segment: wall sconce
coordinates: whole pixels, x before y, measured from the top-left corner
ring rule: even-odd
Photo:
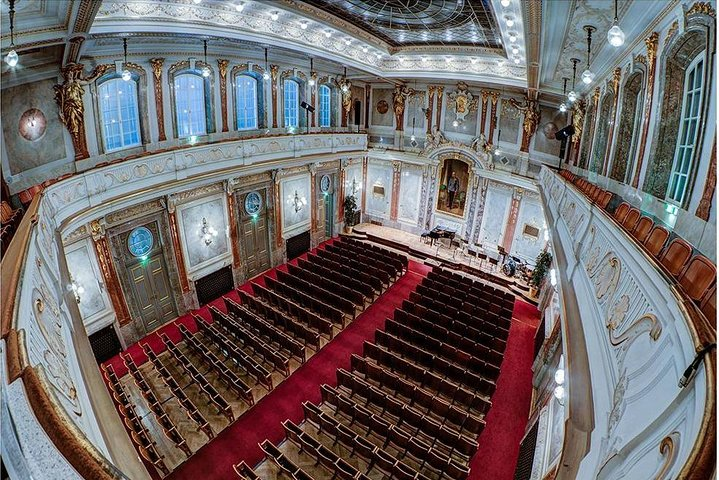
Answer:
[[[294,195],[291,202],[294,208],[295,212],[295,213],[299,213],[302,209],[307,203],[307,202],[305,197],[299,197],[297,190],[295,190]]]
[[[70,287],[73,292],[73,294],[77,303],[79,304],[81,303],[81,299],[80,295],[84,294],[84,288],[80,285],[75,282],[71,274],[70,277],[70,283],[71,281]]]
[[[201,236],[206,246],[209,246],[213,242],[213,238],[217,236],[218,232],[213,227],[209,225],[205,217],[202,218],[201,232]]]
[[[361,190],[361,185],[357,182],[356,178],[353,178],[352,183],[352,196],[356,198],[356,194]]]
[[[557,385],[554,389],[553,393],[560,405],[564,406],[564,400],[566,393],[564,385],[565,381],[565,371],[563,367],[563,355],[561,355],[559,363],[558,368],[555,372],[554,377],[555,382]]]

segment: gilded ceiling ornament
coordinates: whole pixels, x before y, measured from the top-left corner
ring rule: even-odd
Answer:
[[[153,58],[149,60],[153,73],[154,77],[158,82],[161,78],[162,74],[162,69],[164,62],[164,58]]]
[[[619,91],[619,85],[621,77],[621,69],[622,68],[618,67],[614,69],[613,74],[612,82],[615,95],[617,95]]]
[[[464,121],[467,114],[477,111],[478,101],[468,89],[468,85],[462,81],[457,84],[457,90],[449,94],[450,101],[449,106],[454,112],[458,121]]]
[[[697,2],[692,5],[686,13],[686,15],[701,14],[710,16],[715,18],[716,14],[714,9],[709,2]]]
[[[84,106],[83,102],[84,86],[91,83],[104,74],[110,69],[110,65],[98,65],[89,76],[83,76],[83,64],[70,63],[61,69],[61,73],[64,79],[63,83],[54,86],[55,100],[59,108],[59,117],[70,133],[75,151],[75,158],[80,159],[88,157],[85,135],[84,120]]]
[[[671,40],[678,30],[679,26],[679,24],[678,20],[675,20],[670,27],[665,38],[665,40],[664,44],[667,45]],[[649,37],[645,41],[647,44],[647,48],[649,49]],[[655,48],[656,50],[656,45]],[[651,51],[650,54],[651,56]]]
[[[219,73],[221,78],[224,79],[226,76],[227,72],[227,68],[229,64],[229,60],[223,59],[219,59],[217,60]]]
[[[647,59],[645,55],[641,54],[638,54],[634,56],[633,61],[635,63],[640,63],[646,66],[647,64]]]

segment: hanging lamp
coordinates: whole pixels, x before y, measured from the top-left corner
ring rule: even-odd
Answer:
[[[617,0],[614,0],[614,18],[612,26],[607,33],[607,39],[610,44],[615,47],[619,47],[623,45],[625,41],[625,35],[619,26],[618,15]]]
[[[575,85],[577,65],[580,61],[580,60],[576,58],[572,58],[571,61],[573,65],[573,66],[572,89],[567,96],[568,99],[570,103],[572,103],[577,100],[577,95],[575,91]]]
[[[591,42],[592,34],[597,28],[588,25],[584,26],[584,30],[587,31],[587,66],[581,77],[583,82],[588,85],[595,79],[595,75],[590,69]]]
[[[347,92],[349,88],[347,84],[347,69],[348,68],[344,67],[343,79],[341,88],[342,92],[346,93]]]
[[[207,40],[203,40],[204,48],[204,67],[203,67],[201,72],[203,77],[209,77],[211,72],[207,60]]]
[[[127,55],[127,38],[123,38],[123,42],[124,60],[123,69],[121,75],[122,80],[128,82],[126,81],[130,81],[132,77],[131,73],[128,68]]]
[[[310,87],[313,87],[315,84],[315,73],[313,67],[313,58],[310,58],[310,77],[308,82]]]
[[[265,67],[263,75],[263,79],[265,80],[269,80],[270,79],[270,75],[268,67],[268,50],[265,46],[264,52],[265,62]]]
[[[566,94],[566,90],[568,78],[564,77],[563,78],[563,99]],[[560,112],[565,113],[567,110],[567,106],[564,101],[560,104],[559,108]]]
[[[15,0],[9,0],[9,16],[10,38],[11,39],[10,46],[10,50],[4,59],[7,65],[11,67],[15,67],[18,63],[19,57],[15,49],[14,40],[14,20],[15,10],[14,8]]]

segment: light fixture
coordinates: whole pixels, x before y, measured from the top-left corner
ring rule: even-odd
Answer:
[[[591,37],[596,28],[588,25],[584,26],[584,30],[587,31],[587,65],[586,69],[581,76],[583,83],[588,84],[592,83],[594,79],[595,75],[590,69],[591,42]]]
[[[513,32],[509,34],[509,39],[511,43],[513,43],[517,41],[517,34]]]
[[[244,10],[245,4],[242,2],[241,2],[237,4],[236,3],[235,8],[237,12],[241,12]]]
[[[269,80],[270,79],[270,75],[268,67],[268,50],[265,46],[264,52],[265,62],[265,67],[263,75],[263,79],[265,80]]]
[[[382,53],[378,53],[380,52],[376,53],[376,57],[378,61],[379,60],[382,58]]]
[[[568,79],[569,78],[563,77],[563,98],[565,97],[566,93],[566,88]],[[567,107],[563,100],[559,107],[560,112],[564,113],[567,111]]]
[[[452,57],[446,57],[445,59],[446,63],[450,63],[452,61]]]
[[[566,394],[566,390],[564,385],[566,380],[565,376],[564,363],[564,358],[562,353],[559,361],[557,370],[555,372],[554,376],[554,380],[557,385],[554,389],[553,393],[555,397],[561,405],[564,405],[563,401]]]
[[[306,30],[308,26],[308,22],[304,21],[300,22],[300,28],[304,30]]]
[[[494,153],[495,155],[499,155],[500,153],[500,149],[497,147],[494,151]]]
[[[132,79],[131,73],[127,67],[127,38],[123,38],[123,43],[124,59],[123,70],[121,74],[121,76],[122,80],[127,82],[128,81]]]
[[[554,392],[553,392],[555,397],[559,402],[562,406],[565,395],[565,388],[561,385],[559,385],[555,387]]]
[[[75,282],[71,274],[70,275],[70,288],[73,292],[74,298],[75,296],[76,303],[80,304],[81,302],[81,295],[84,294],[84,288],[80,285]]]
[[[505,17],[505,22],[508,28],[509,26],[509,28],[513,27],[515,22],[514,21],[511,17]]]
[[[578,64],[580,60],[576,58],[572,58],[571,61],[573,65],[573,66],[572,89],[567,96],[568,99],[570,103],[572,103],[576,101],[577,97],[577,95],[575,91],[576,69],[577,65]]]
[[[404,63],[405,59],[402,57],[398,57],[399,64],[400,63]]]
[[[512,47],[512,53],[516,55],[519,54],[519,48],[517,46],[513,46],[515,47]]]
[[[204,50],[204,67],[203,67],[201,72],[203,77],[209,77],[211,72],[210,71],[209,65],[207,61],[207,40],[203,40]]]
[[[349,46],[352,42],[352,39],[350,38],[346,38],[345,40],[345,44]]]
[[[193,0],[194,5],[195,4],[197,4],[201,3],[202,0]]]
[[[271,19],[274,21],[278,20],[279,16],[279,15],[278,11],[272,11],[270,14]]]
[[[474,57],[473,56],[470,60],[472,64],[477,64],[479,60],[478,58]]]
[[[202,220],[200,232],[201,233],[201,237],[204,242],[207,247],[212,243],[214,238],[218,235],[218,232],[210,225],[205,217],[203,217]]]
[[[10,67],[15,67],[18,63],[19,57],[14,47],[14,17],[15,11],[14,6],[15,0],[9,0],[9,17],[10,39],[10,50],[4,59],[6,63]]]
[[[363,53],[367,53],[368,52],[368,48],[367,46],[363,46],[362,49]]]
[[[459,124],[458,120],[454,120],[452,123],[453,127],[455,127],[455,128],[459,126]]]
[[[300,197],[296,189],[294,193],[294,199],[293,197],[292,202],[295,212],[295,213],[299,213],[307,203],[307,202],[305,197]]]
[[[324,34],[326,38],[330,38],[332,34],[333,33],[329,30],[325,30],[327,31],[324,31]]]
[[[313,67],[313,58],[310,58],[310,77],[308,81],[309,86],[313,87],[315,84],[315,73]]]
[[[555,372],[554,376],[555,382],[559,385],[563,385],[565,380],[565,372],[563,368],[558,368]]]
[[[623,45],[625,40],[625,35],[619,26],[618,18],[617,5],[617,0],[614,0],[614,16],[613,25],[607,33],[607,39],[610,44],[615,47],[619,47]]]
[[[519,56],[515,56],[513,59],[514,63],[516,64],[520,64],[521,60]]]
[[[557,282],[556,271],[555,269],[551,269],[550,272],[550,282],[553,287],[556,286]],[[561,370],[562,372],[562,379],[563,377],[563,370]]]
[[[422,57],[421,59],[422,63],[427,63],[429,61],[428,57]]]
[[[510,0],[501,0],[500,2],[502,6],[506,8],[507,7],[510,5]]]

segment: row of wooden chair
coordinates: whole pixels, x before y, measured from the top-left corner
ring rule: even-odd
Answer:
[[[214,306],[210,304],[209,308],[215,325],[226,334],[234,338],[244,351],[248,352],[250,351],[270,364],[284,376],[287,377],[290,373],[290,368],[289,357],[277,350],[275,346],[267,343],[239,324],[234,322],[231,317]],[[197,321],[203,321],[198,317]]]
[[[363,268],[355,263],[347,262],[340,262],[330,257],[335,255],[323,250],[317,250],[318,254],[308,253],[306,257],[307,262],[319,265],[331,270],[338,272],[344,272],[346,275],[356,279],[363,284],[371,286],[375,294],[382,292],[384,286],[382,280],[372,275]],[[319,254],[320,251],[325,252],[324,256]]]
[[[481,359],[486,363],[494,367],[499,368],[503,360],[503,356],[502,352],[496,351],[480,342],[474,340],[468,336],[464,336],[452,328],[452,323],[448,329],[438,323],[427,320],[420,314],[427,311],[425,307],[418,306],[408,300],[404,300],[402,308],[395,310],[394,320],[415,330],[466,352],[473,352],[473,356]]]
[[[252,390],[234,371],[227,367],[221,359],[196,336],[191,333],[182,323],[179,326],[182,336],[190,350],[201,359],[203,363],[211,368],[221,381],[241,399],[251,406],[254,402]],[[183,369],[187,361],[187,357],[183,355],[177,355],[176,359]],[[176,346],[172,351],[177,351]],[[168,337],[166,343],[170,342]]]
[[[368,461],[367,472],[375,467],[393,479],[408,480],[429,480],[429,478],[405,462],[388,452],[386,448],[382,448],[369,441],[362,435],[356,433],[331,415],[322,411],[318,406],[304,401],[303,406],[305,418],[315,425],[320,433],[334,440],[334,445],[338,442],[351,449],[350,456],[357,455]],[[393,434],[399,435],[396,429]]]
[[[313,477],[303,470],[288,458],[273,444],[268,440],[266,440],[260,444],[260,447],[267,457],[271,459],[281,470],[283,474],[294,480],[314,480]]]
[[[456,287],[448,285],[444,279],[434,279],[424,278],[416,291],[442,302],[452,311],[456,309],[480,316],[490,313],[498,315],[503,322],[503,327],[508,330],[511,324],[511,320],[513,309],[513,303],[505,301],[503,297],[480,293],[476,290],[465,287]]]
[[[305,280],[294,274],[277,270],[277,280],[282,283],[313,297],[319,299],[321,298],[323,302],[341,311],[353,319],[356,315],[356,306],[353,301],[338,294],[332,291],[334,282],[328,280],[319,284]]]
[[[279,279],[274,279],[268,276],[264,277],[266,287],[279,295],[300,305],[313,311],[322,317],[340,325],[344,326],[345,322],[345,316],[342,310],[335,307],[317,298],[303,290],[291,285],[285,283]],[[257,294],[258,291],[253,282],[253,293]]]
[[[335,242],[334,245],[344,249],[378,259],[384,262],[395,269],[396,276],[402,275],[408,269],[408,258],[404,255],[391,251],[371,243],[349,238],[345,238],[340,242]]]
[[[138,450],[142,458],[152,465],[160,472],[164,475],[169,475],[169,470],[164,462],[164,457],[157,452],[156,445],[146,427],[145,427],[132,404],[129,400],[111,365],[106,366],[102,364],[102,368],[111,390],[113,398],[123,419],[124,424],[129,431],[131,440]]]
[[[247,298],[242,305],[237,303],[228,297],[223,297],[224,302],[229,313],[235,321],[241,324],[262,338],[269,342],[277,345],[280,350],[285,351],[297,358],[303,364],[306,359],[306,352],[304,343],[297,340],[285,332],[284,330],[249,308],[249,302]],[[241,292],[240,297],[249,297],[244,291],[237,291]]]
[[[341,249],[328,249],[325,245],[325,248],[319,248],[315,251],[317,256],[331,260],[340,265],[345,265],[355,270],[363,271],[381,284],[380,290],[387,288],[391,285],[391,279],[390,274],[386,271],[372,264],[366,263],[366,256],[353,255]]]
[[[4,200],[0,203],[0,259],[3,256],[19,225],[24,213],[22,209],[13,209],[9,203]]]
[[[276,326],[293,335],[295,339],[301,341],[307,346],[312,346],[315,350],[319,350],[320,340],[320,333],[316,330],[307,325],[301,323],[287,314],[287,312],[280,309],[265,299],[270,297],[269,292],[279,293],[265,288],[253,283],[253,290],[259,295],[253,296],[243,291],[238,290],[242,304],[250,310],[266,320],[269,323]]]
[[[355,258],[364,264],[366,269],[374,269],[373,274],[379,275],[383,282],[389,285],[393,283],[399,274],[395,268],[391,265],[386,263],[384,259],[380,259],[363,251],[348,247],[338,242],[338,245],[324,245],[325,250],[345,258]]]
[[[331,292],[334,294],[349,300],[360,310],[364,309],[365,301],[365,295],[360,291],[354,289],[327,276],[315,273],[298,265],[287,264],[289,274],[291,274]]]
[[[273,382],[271,374],[263,365],[248,354],[226,336],[224,332],[220,331],[217,327],[202,320],[197,322],[200,331],[228,358],[239,368],[250,374],[260,384],[269,390],[273,390]]]
[[[502,308],[512,310],[515,298],[514,294],[501,287],[495,286],[480,280],[476,280],[456,272],[440,267],[435,266],[427,275],[426,279],[438,281],[442,284],[447,285],[453,288],[457,294],[461,294],[466,291],[468,295],[474,295],[480,304],[487,300],[491,303],[499,304]]]
[[[422,318],[470,340],[483,345],[500,353],[504,352],[509,332],[497,324],[497,317],[488,316],[487,320],[461,312],[454,317],[440,312],[444,306],[429,298],[422,296],[415,292],[411,292],[409,301],[416,306],[408,311]]]
[[[407,256],[405,255],[371,243],[354,238],[348,237],[344,237],[342,240],[352,245],[356,245],[370,251],[397,261],[401,264],[401,268],[405,271],[408,271],[409,260]]]
[[[362,282],[358,278],[348,275],[342,271],[340,267],[336,265],[330,265],[331,261],[312,255],[313,261],[308,259],[298,258],[297,262],[299,267],[312,272],[316,274],[324,276],[333,280],[339,284],[346,285],[347,287],[360,293],[366,297],[373,300],[377,295],[377,293],[371,284]]]

